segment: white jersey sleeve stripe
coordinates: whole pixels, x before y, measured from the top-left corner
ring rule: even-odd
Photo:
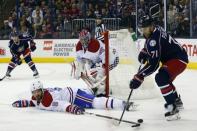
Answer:
[[[69,102],[71,103],[75,102],[73,100],[73,92],[72,88],[68,87],[67,88],[70,94],[70,98]]]

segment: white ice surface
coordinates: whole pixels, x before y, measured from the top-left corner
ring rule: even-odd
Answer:
[[[56,112],[52,112],[40,110],[33,108],[13,108],[11,105],[12,102],[19,99],[30,99],[29,84],[34,80],[31,71],[26,64],[22,64],[13,71],[11,80],[4,80],[0,82],[0,131],[197,131],[197,89],[196,85],[197,77],[197,70],[186,70],[182,75],[178,77],[174,83],[177,87],[177,89],[181,95],[183,100],[185,109],[180,112],[182,119],[177,121],[167,122],[164,117],[165,110],[163,109],[164,100],[161,98],[145,100],[139,100],[135,102],[140,104],[138,111],[132,112],[126,112],[123,119],[133,121],[135,121],[140,118],[144,118],[144,123],[140,127],[136,128],[131,128],[131,125],[123,123],[119,126],[114,126],[111,120],[94,116],[86,115],[80,115],[78,116],[66,113]],[[69,65],[63,64],[36,64],[37,67],[40,73],[40,78],[43,82],[45,86],[50,86],[50,85],[62,87],[70,85],[70,86],[74,86],[85,87],[85,85],[82,81],[78,81],[70,79],[70,69]],[[122,111],[97,110],[93,109],[90,109],[86,111],[99,114],[111,116],[115,117],[120,118]],[[7,64],[0,64],[0,78],[5,74],[7,68]]]

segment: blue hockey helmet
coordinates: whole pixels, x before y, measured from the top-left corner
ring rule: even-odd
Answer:
[[[152,20],[151,16],[147,15],[145,15],[139,18],[139,20],[138,27],[141,28],[147,27],[153,24],[153,18]]]

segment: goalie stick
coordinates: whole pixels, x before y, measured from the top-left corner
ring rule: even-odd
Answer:
[[[85,76],[83,73],[81,76],[81,78],[88,86],[91,92],[94,94],[93,90],[92,89],[99,86],[106,78],[106,76],[105,76],[97,82],[95,83],[94,83],[90,80],[91,79],[87,77],[89,76]]]
[[[129,101],[133,91],[133,89],[131,89],[131,90],[126,103],[124,107],[123,111],[119,120],[119,125],[122,121],[122,119],[124,114],[126,110],[126,105],[128,105]],[[142,60],[138,69],[138,73],[142,67],[141,68],[142,64]]]

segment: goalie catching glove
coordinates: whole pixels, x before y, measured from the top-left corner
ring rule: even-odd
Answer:
[[[141,85],[144,80],[144,77],[137,74],[136,74],[132,80],[130,82],[130,89],[136,89]]]
[[[66,108],[66,112],[69,112],[73,114],[79,115],[84,114],[85,110],[85,109],[80,107],[76,105],[70,105]]]

